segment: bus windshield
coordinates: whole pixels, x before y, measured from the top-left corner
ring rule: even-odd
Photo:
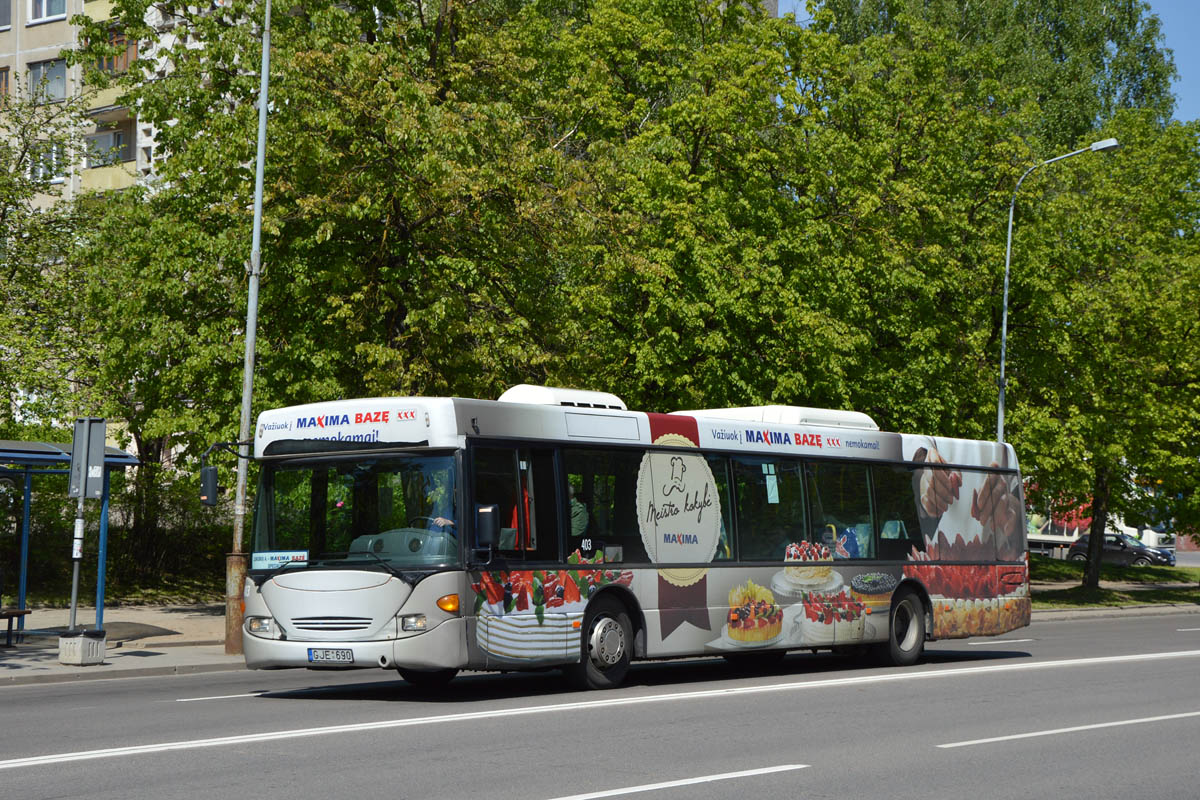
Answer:
[[[298,567],[330,562],[399,569],[455,564],[459,561],[456,469],[453,454],[428,455],[383,455],[316,462],[311,460],[264,465],[256,498],[251,570],[274,569],[287,565]]]

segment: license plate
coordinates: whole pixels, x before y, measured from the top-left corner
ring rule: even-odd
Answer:
[[[348,649],[314,648],[308,648],[308,660],[310,663],[331,664],[352,664],[354,659],[352,650]]]

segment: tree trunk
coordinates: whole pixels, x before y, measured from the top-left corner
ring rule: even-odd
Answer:
[[[1106,468],[1098,466],[1095,475],[1092,504],[1092,517],[1089,533],[1089,543],[1087,560],[1083,583],[1084,588],[1099,589],[1100,571],[1108,512],[1109,498],[1109,482]]]
[[[164,439],[142,437],[135,434],[134,438],[137,445],[140,464],[137,469],[134,485],[134,501],[130,532],[131,552],[134,558],[133,571],[140,580],[150,579],[160,575],[164,545],[159,539],[159,520],[161,511],[162,489],[160,485]]]

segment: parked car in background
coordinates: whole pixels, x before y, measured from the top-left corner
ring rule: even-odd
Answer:
[[[1175,566],[1176,562],[1175,553],[1171,550],[1147,546],[1135,538],[1126,534],[1105,534],[1102,561],[1123,565],[1160,565]],[[1089,535],[1081,535],[1068,550],[1068,559],[1080,561],[1086,560],[1089,546]]]

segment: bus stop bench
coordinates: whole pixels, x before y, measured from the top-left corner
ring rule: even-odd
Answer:
[[[0,619],[7,620],[7,629],[5,647],[12,647],[12,642],[13,624],[16,619],[24,616],[30,613],[30,609],[0,609]]]

